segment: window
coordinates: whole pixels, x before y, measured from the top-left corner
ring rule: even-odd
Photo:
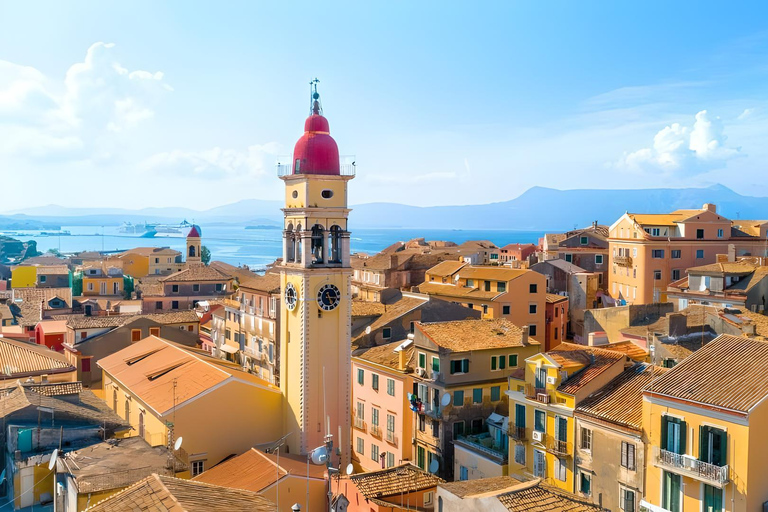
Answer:
[[[462,481],[464,481],[468,480],[468,469],[464,466],[460,466],[460,475],[459,479]]]
[[[717,237],[719,238],[723,238],[724,234],[723,229],[718,229],[717,232]]]
[[[620,501],[619,505],[621,510],[625,512],[635,512],[635,491],[621,487],[620,492]]]
[[[377,374],[373,374],[372,372],[372,388],[376,391],[378,391],[379,387],[379,375]]]
[[[415,332],[415,322],[413,321],[410,322],[409,332],[412,334],[416,333]]]
[[[89,357],[87,358],[83,358],[81,361],[81,371],[84,372],[90,372],[91,370],[91,358]]]
[[[163,309],[163,305],[162,301],[156,301],[155,305],[155,309],[157,310],[161,310]]]
[[[387,381],[387,394],[391,396],[395,396],[395,383],[394,379],[388,378]]]
[[[504,369],[506,368],[506,355],[502,355],[500,356],[499,357],[499,369],[503,370]]]
[[[704,257],[704,251],[703,249],[700,249],[696,250],[696,258],[699,259],[703,259]]]
[[[215,286],[215,290],[216,292],[220,292],[223,291],[223,284],[221,283],[216,283]]]
[[[518,365],[518,355],[516,354],[512,355],[509,355],[509,367],[517,367]]]
[[[40,283],[45,283],[47,279],[47,276],[43,275],[41,275],[40,278]]]
[[[440,435],[440,422],[436,420],[432,420],[431,423],[431,432],[433,437],[437,439],[439,439]]]
[[[471,433],[474,434],[481,433],[483,430],[483,419],[481,418],[476,418],[471,421]]]
[[[418,355],[418,366],[421,368],[426,368],[426,354],[421,352]]]
[[[722,467],[727,464],[727,435],[724,430],[709,426],[700,426],[699,431],[700,446],[699,447],[699,460]]]
[[[492,356],[491,359],[491,371],[495,371],[499,369],[497,364],[498,360],[497,356]]]
[[[696,232],[696,238],[699,239],[704,239],[704,229],[697,229]]]
[[[179,309],[179,302],[177,301],[172,301],[171,305],[171,309],[175,309],[173,310]]]
[[[723,503],[723,490],[709,485],[704,484],[704,491],[703,510],[709,512],[720,512],[724,510]]]
[[[433,491],[429,491],[424,493],[424,497],[423,501],[425,506],[429,506],[433,504]]]
[[[664,250],[660,249],[656,249],[652,250],[652,258],[661,259],[665,258],[664,257]]]
[[[191,472],[193,477],[203,473],[204,469],[204,462],[203,460],[199,460],[197,461],[192,461],[192,470]]]
[[[174,285],[176,284],[172,285],[172,293],[178,293],[179,291],[179,285]]]
[[[506,292],[506,283],[504,282],[497,282],[497,292]]]
[[[470,372],[469,371],[469,359],[462,359],[460,360],[451,360],[450,374],[466,373]]]
[[[160,334],[160,328],[158,327],[150,327],[149,331],[151,336],[159,336]],[[191,325],[190,328],[192,327]]]
[[[359,385],[364,385],[364,370],[362,369],[358,369],[357,372],[357,381]]]
[[[537,312],[537,304],[529,304],[529,313],[532,314],[536,314]]]
[[[394,433],[395,429],[395,416],[391,414],[387,414],[387,432],[390,433]],[[390,435],[388,435],[388,440],[390,437]]]
[[[417,450],[417,463],[418,467],[424,470],[426,469],[425,464],[425,451],[424,447],[418,445]]]
[[[537,284],[530,284],[529,287],[529,293],[537,293]]]
[[[433,356],[431,360],[432,371],[435,372],[439,372],[440,370],[440,359],[437,357]]]
[[[584,450],[591,450],[592,436],[592,430],[581,426],[580,432],[580,448]]]
[[[565,261],[571,263],[572,263],[572,254],[565,254]]]
[[[472,279],[467,279],[466,284],[467,287],[474,287],[474,280]]]
[[[500,392],[500,386],[495,386],[491,387],[491,401],[495,402],[500,400],[501,397]]]
[[[581,236],[580,239],[580,244],[583,245],[588,245],[588,237],[586,236]]]
[[[510,305],[503,305],[502,308],[502,314],[504,315],[508,315],[511,313],[511,309]]]
[[[491,290],[491,281],[485,281],[484,283],[484,287],[485,291],[490,292]]]
[[[558,338],[558,329],[556,326],[554,329],[554,340],[557,340]]]
[[[529,325],[529,335],[532,336],[536,336],[537,332],[535,323],[531,325]]]
[[[454,392],[453,398],[453,406],[457,407],[459,406],[463,406],[464,404],[464,392],[463,390],[459,390]]]
[[[473,391],[473,403],[482,403],[482,400],[483,392],[482,388],[474,388]]]
[[[660,236],[660,228],[651,228],[650,233],[653,236]]]
[[[660,270],[654,270],[654,279],[657,280],[661,280],[662,278],[662,271]]]
[[[678,418],[665,415],[662,416],[661,431],[662,435],[661,446],[664,450],[677,454],[681,454],[685,453],[686,441],[685,442],[686,432],[686,422]]]
[[[622,441],[621,460],[621,466],[633,471],[636,469],[635,462],[635,445]]]
[[[94,289],[94,283],[92,282],[88,282],[88,289],[89,291],[93,291]]]
[[[598,255],[595,255],[595,264],[600,265],[602,265],[604,261],[604,255],[600,254],[596,254]]]
[[[126,421],[130,422],[130,401],[126,398],[124,406],[125,419]]]
[[[579,471],[580,476],[579,481],[579,491],[583,494],[588,496],[591,495],[591,474],[587,473],[583,471]]]
[[[546,460],[544,452],[538,450],[534,450],[534,475],[539,478],[546,478]]]
[[[131,341],[133,342],[137,342],[141,340],[141,330],[139,329],[132,329],[131,332]]]
[[[387,452],[386,463],[387,468],[389,468],[394,467],[395,463],[395,454],[391,452]]]
[[[681,250],[671,250],[671,258],[674,259],[680,259],[681,257]]]
[[[357,440],[357,451],[360,456],[364,456],[364,451],[365,444],[363,439],[358,437]]]
[[[672,280],[675,281],[680,279],[680,270],[678,269],[673,269],[672,272]]]
[[[391,338],[391,328],[389,327],[384,327],[382,333],[383,339],[387,340]]]
[[[515,444],[514,459],[516,463],[521,465],[525,465],[525,444]]]
[[[567,478],[567,467],[565,459],[559,458],[555,458],[555,477],[559,480],[565,482]]]
[[[488,314],[488,305],[482,305],[482,308],[483,314]]]
[[[200,290],[200,285],[198,284],[193,284],[193,292],[199,292]]]
[[[541,432],[546,432],[546,415],[545,411],[535,410],[534,415],[534,430]]]
[[[453,423],[452,427],[453,433],[453,439],[455,439],[464,434],[465,422],[463,421],[458,421]]]
[[[662,488],[662,507],[672,512],[681,512],[680,494],[681,492],[681,476],[676,474],[663,471]]]
[[[372,443],[371,446],[371,459],[374,461],[379,462],[379,449],[378,445]]]

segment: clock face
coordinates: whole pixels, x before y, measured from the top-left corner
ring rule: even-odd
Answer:
[[[291,311],[295,309],[297,302],[297,292],[295,286],[291,283],[287,283],[284,294],[285,296],[285,301],[287,309]]]
[[[335,286],[331,284],[326,284],[321,287],[318,293],[317,301],[320,308],[326,311],[331,311],[337,307],[341,298],[339,289]]]

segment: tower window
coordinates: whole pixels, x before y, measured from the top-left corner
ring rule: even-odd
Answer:
[[[312,227],[311,236],[312,262],[314,264],[322,264],[324,261],[324,231],[322,225],[317,224]]]
[[[342,238],[342,229],[338,225],[334,225],[330,228],[329,245],[329,261],[332,263],[342,263],[342,258],[341,242]]]
[[[299,159],[295,159],[294,172],[295,173],[300,173],[300,164],[301,160]]]
[[[292,198],[296,199],[298,196],[298,191],[294,190],[292,193]]]
[[[189,246],[189,251],[188,253],[189,257],[194,257],[196,256],[196,252],[194,244]]]
[[[329,189],[324,189],[326,190],[322,190],[321,195],[324,199],[329,199],[333,197],[333,191]]]

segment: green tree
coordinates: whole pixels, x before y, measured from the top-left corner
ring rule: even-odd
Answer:
[[[209,249],[205,246],[201,246],[201,259],[204,264],[207,265],[210,263],[211,259],[211,253]]]

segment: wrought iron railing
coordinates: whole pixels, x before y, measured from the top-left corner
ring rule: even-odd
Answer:
[[[725,484],[729,481],[729,465],[720,466],[716,464],[701,461],[691,456],[683,454],[679,454],[656,447],[654,448],[656,464],[680,472],[704,482],[711,483],[721,486]]]
[[[394,431],[390,431],[388,430],[386,434],[386,441],[396,447],[398,446],[398,439]]]

